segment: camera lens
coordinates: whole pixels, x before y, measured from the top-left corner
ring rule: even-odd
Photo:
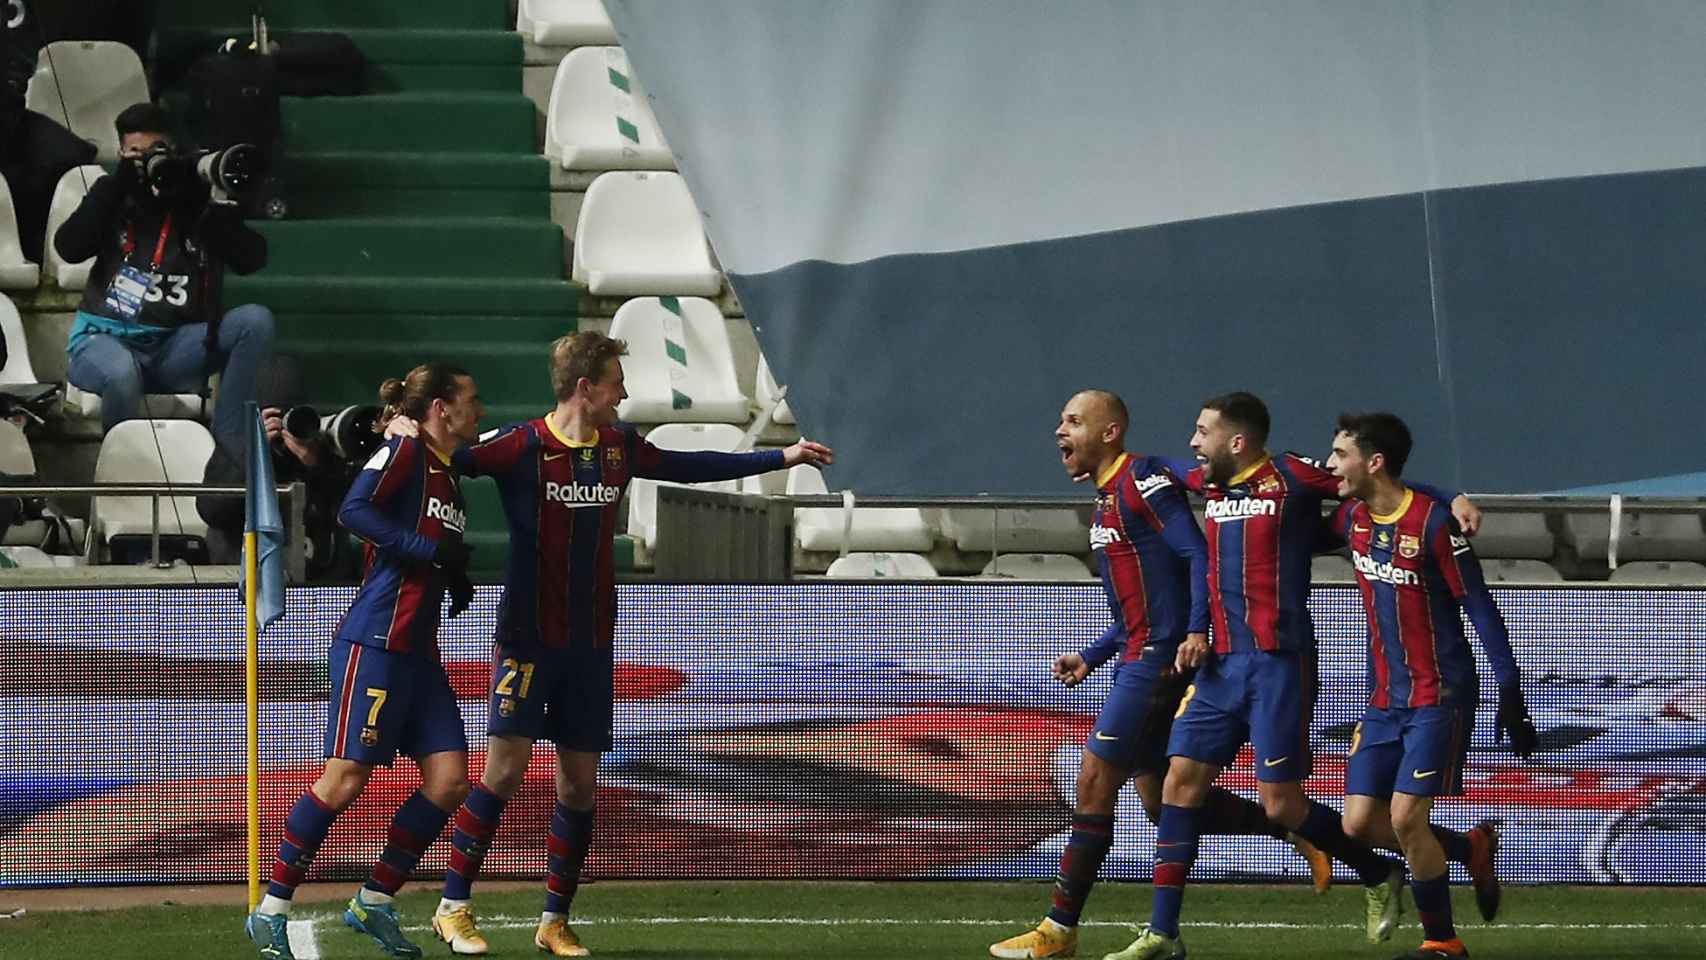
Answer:
[[[307,441],[317,437],[321,430],[321,423],[319,415],[312,407],[299,406],[291,409],[286,413],[284,420],[284,430],[299,441]]]

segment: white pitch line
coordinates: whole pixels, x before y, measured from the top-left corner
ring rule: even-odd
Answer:
[[[297,960],[319,960],[320,956],[319,947],[315,928],[318,923],[323,922],[323,917],[310,920],[290,920],[287,925],[287,931],[292,953]]]
[[[718,915],[693,917],[576,917],[571,920],[574,925],[653,926],[721,924],[726,925],[823,927],[898,926],[963,926],[967,927],[1022,926],[1030,920],[958,918],[819,918],[745,917]],[[1476,934],[1506,930],[1706,930],[1706,923],[1510,923],[1472,927]],[[1184,927],[1191,928],[1252,930],[1364,930],[1363,924],[1341,923],[1316,924],[1289,922],[1186,921]],[[496,915],[479,919],[480,926],[489,929],[532,929],[538,925],[538,918]],[[1083,927],[1133,928],[1133,921],[1081,921]],[[292,921],[291,928],[330,921],[329,916],[307,921]],[[430,931],[427,925],[411,925],[403,929],[413,933]],[[306,955],[299,954],[299,960],[305,960]]]

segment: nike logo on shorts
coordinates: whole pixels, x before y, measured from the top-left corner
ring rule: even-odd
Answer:
[[[1289,760],[1289,755],[1274,759],[1264,760],[1264,766],[1268,768],[1273,768]]]
[[[1412,777],[1419,780],[1429,777],[1437,773],[1437,770],[1430,770],[1426,771],[1414,770],[1412,773]]]

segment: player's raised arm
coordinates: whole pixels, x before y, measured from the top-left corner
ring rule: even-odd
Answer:
[[[462,476],[497,476],[510,471],[538,446],[538,435],[523,424],[516,424],[484,433],[477,443],[459,448],[452,456],[452,463]]]
[[[1496,722],[1496,739],[1502,741],[1508,736],[1514,753],[1527,760],[1537,747],[1538,736],[1527,709],[1521,686],[1521,679],[1505,621],[1485,582],[1481,566],[1467,538],[1461,534],[1453,521],[1439,522],[1429,536],[1429,548],[1452,594],[1464,608],[1487,655],[1499,687],[1499,704]]]
[[[1143,487],[1141,496],[1161,523],[1159,533],[1172,552],[1189,563],[1190,610],[1186,633],[1206,635],[1209,629],[1208,553],[1206,540],[1178,484],[1176,470],[1152,474],[1140,481]],[[1135,494],[1138,487],[1127,488]]]
[[[804,439],[786,449],[733,453],[706,451],[666,451],[655,447],[631,429],[626,430],[634,475],[642,478],[689,483],[727,480],[760,474],[801,464],[826,465],[833,462],[833,452],[829,447]]]
[[[421,564],[433,561],[437,543],[389,517],[384,507],[407,483],[419,466],[419,459],[423,454],[423,442],[415,438],[396,437],[386,441],[372,456],[351,485],[339,513],[339,523],[380,550],[399,554]]]

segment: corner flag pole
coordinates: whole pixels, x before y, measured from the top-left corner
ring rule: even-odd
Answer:
[[[244,536],[246,646],[245,651],[245,701],[247,766],[246,787],[248,892],[248,908],[252,913],[260,903],[260,886],[258,782],[258,581],[259,534],[251,528]]]

